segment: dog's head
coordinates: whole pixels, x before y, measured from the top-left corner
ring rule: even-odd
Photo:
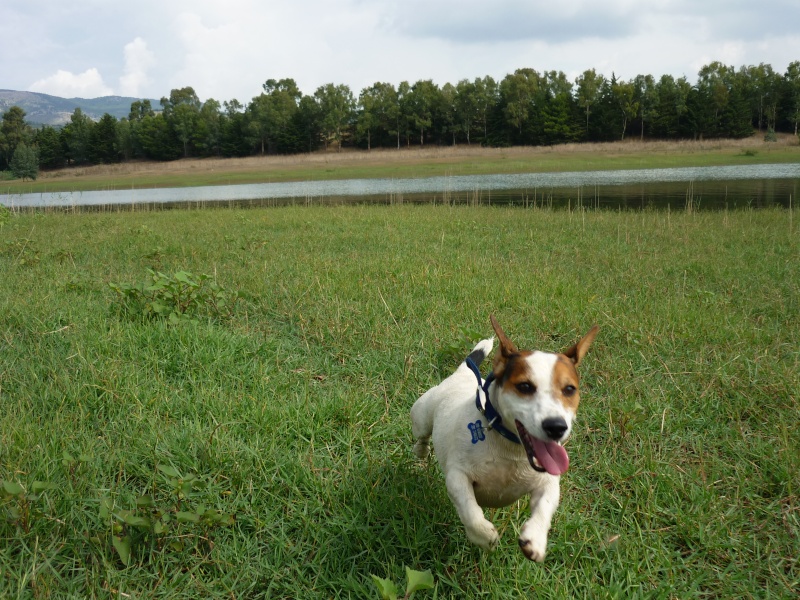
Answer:
[[[562,444],[570,435],[580,398],[578,373],[576,368],[586,354],[599,329],[596,324],[576,344],[561,353],[553,353],[538,351],[520,351],[508,338],[492,315],[492,325],[500,344],[494,359],[495,390],[492,401],[506,425],[514,424],[532,467],[538,471],[546,471],[555,476],[565,472],[569,465],[569,458]]]

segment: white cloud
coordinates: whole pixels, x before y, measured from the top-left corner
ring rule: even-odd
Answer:
[[[137,97],[140,95],[142,86],[148,85],[151,81],[148,75],[148,72],[155,62],[154,54],[149,50],[145,41],[137,36],[133,41],[127,44],[124,48],[125,65],[123,70],[124,75],[119,78],[119,95]]]
[[[88,69],[82,73],[76,74],[69,71],[59,69],[55,74],[35,82],[27,89],[31,91],[69,98],[73,97],[90,98],[112,95],[114,90],[106,86],[98,70],[94,67]]]
[[[126,11],[123,4],[97,0],[75,0],[51,8],[45,0],[1,0],[0,5],[0,56],[15,56],[3,64],[0,87],[40,90],[58,94],[94,96],[111,93],[157,98],[168,95],[171,89],[192,86],[201,99],[238,99],[245,103],[258,94],[265,79],[292,77],[306,95],[327,82],[346,84],[356,93],[375,82],[432,79],[439,84],[489,75],[499,80],[519,67],[564,71],[571,77],[589,68],[625,79],[641,74],[686,76],[693,81],[700,67],[716,59],[733,66],[766,63],[781,72],[798,57],[800,4],[797,0],[617,0],[407,0],[217,0],[140,0],[136,11]]]

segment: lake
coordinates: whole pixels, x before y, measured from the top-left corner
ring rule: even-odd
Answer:
[[[236,205],[257,205],[375,203],[390,204],[404,202],[461,204],[510,204],[528,206],[557,206],[611,208],[704,208],[788,206],[795,202],[800,174],[800,163],[686,168],[431,177],[418,179],[358,179],[171,188],[138,188],[83,192],[64,192],[0,195],[0,204],[13,208],[51,208],[135,206],[203,206],[225,203]]]

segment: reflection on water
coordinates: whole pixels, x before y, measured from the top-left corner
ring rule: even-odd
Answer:
[[[800,173],[800,164],[780,164],[666,169],[433,177],[421,179],[370,179],[292,182],[203,187],[111,190],[92,192],[67,192],[0,195],[0,204],[12,207],[96,207],[116,205],[162,205],[201,206],[222,203],[254,205],[371,203],[394,203],[407,202],[461,204],[511,204],[529,206],[577,206],[610,208],[681,207],[702,208],[788,206],[795,200]]]

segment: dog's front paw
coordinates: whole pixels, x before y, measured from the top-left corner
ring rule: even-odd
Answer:
[[[497,546],[499,542],[499,535],[495,527],[491,522],[484,520],[484,521],[470,527],[466,528],[467,537],[471,542],[488,551],[493,551]]]
[[[420,460],[427,458],[430,453],[430,445],[428,440],[419,439],[415,443],[412,450],[413,454]]]
[[[530,560],[537,562],[543,562],[546,554],[546,546],[547,542],[546,537],[537,540],[527,536],[523,533],[518,539],[519,545],[524,555]]]
[[[536,562],[543,562],[545,553],[547,555],[547,534],[542,535],[535,532],[533,527],[523,527],[518,540],[520,549],[527,559]]]

